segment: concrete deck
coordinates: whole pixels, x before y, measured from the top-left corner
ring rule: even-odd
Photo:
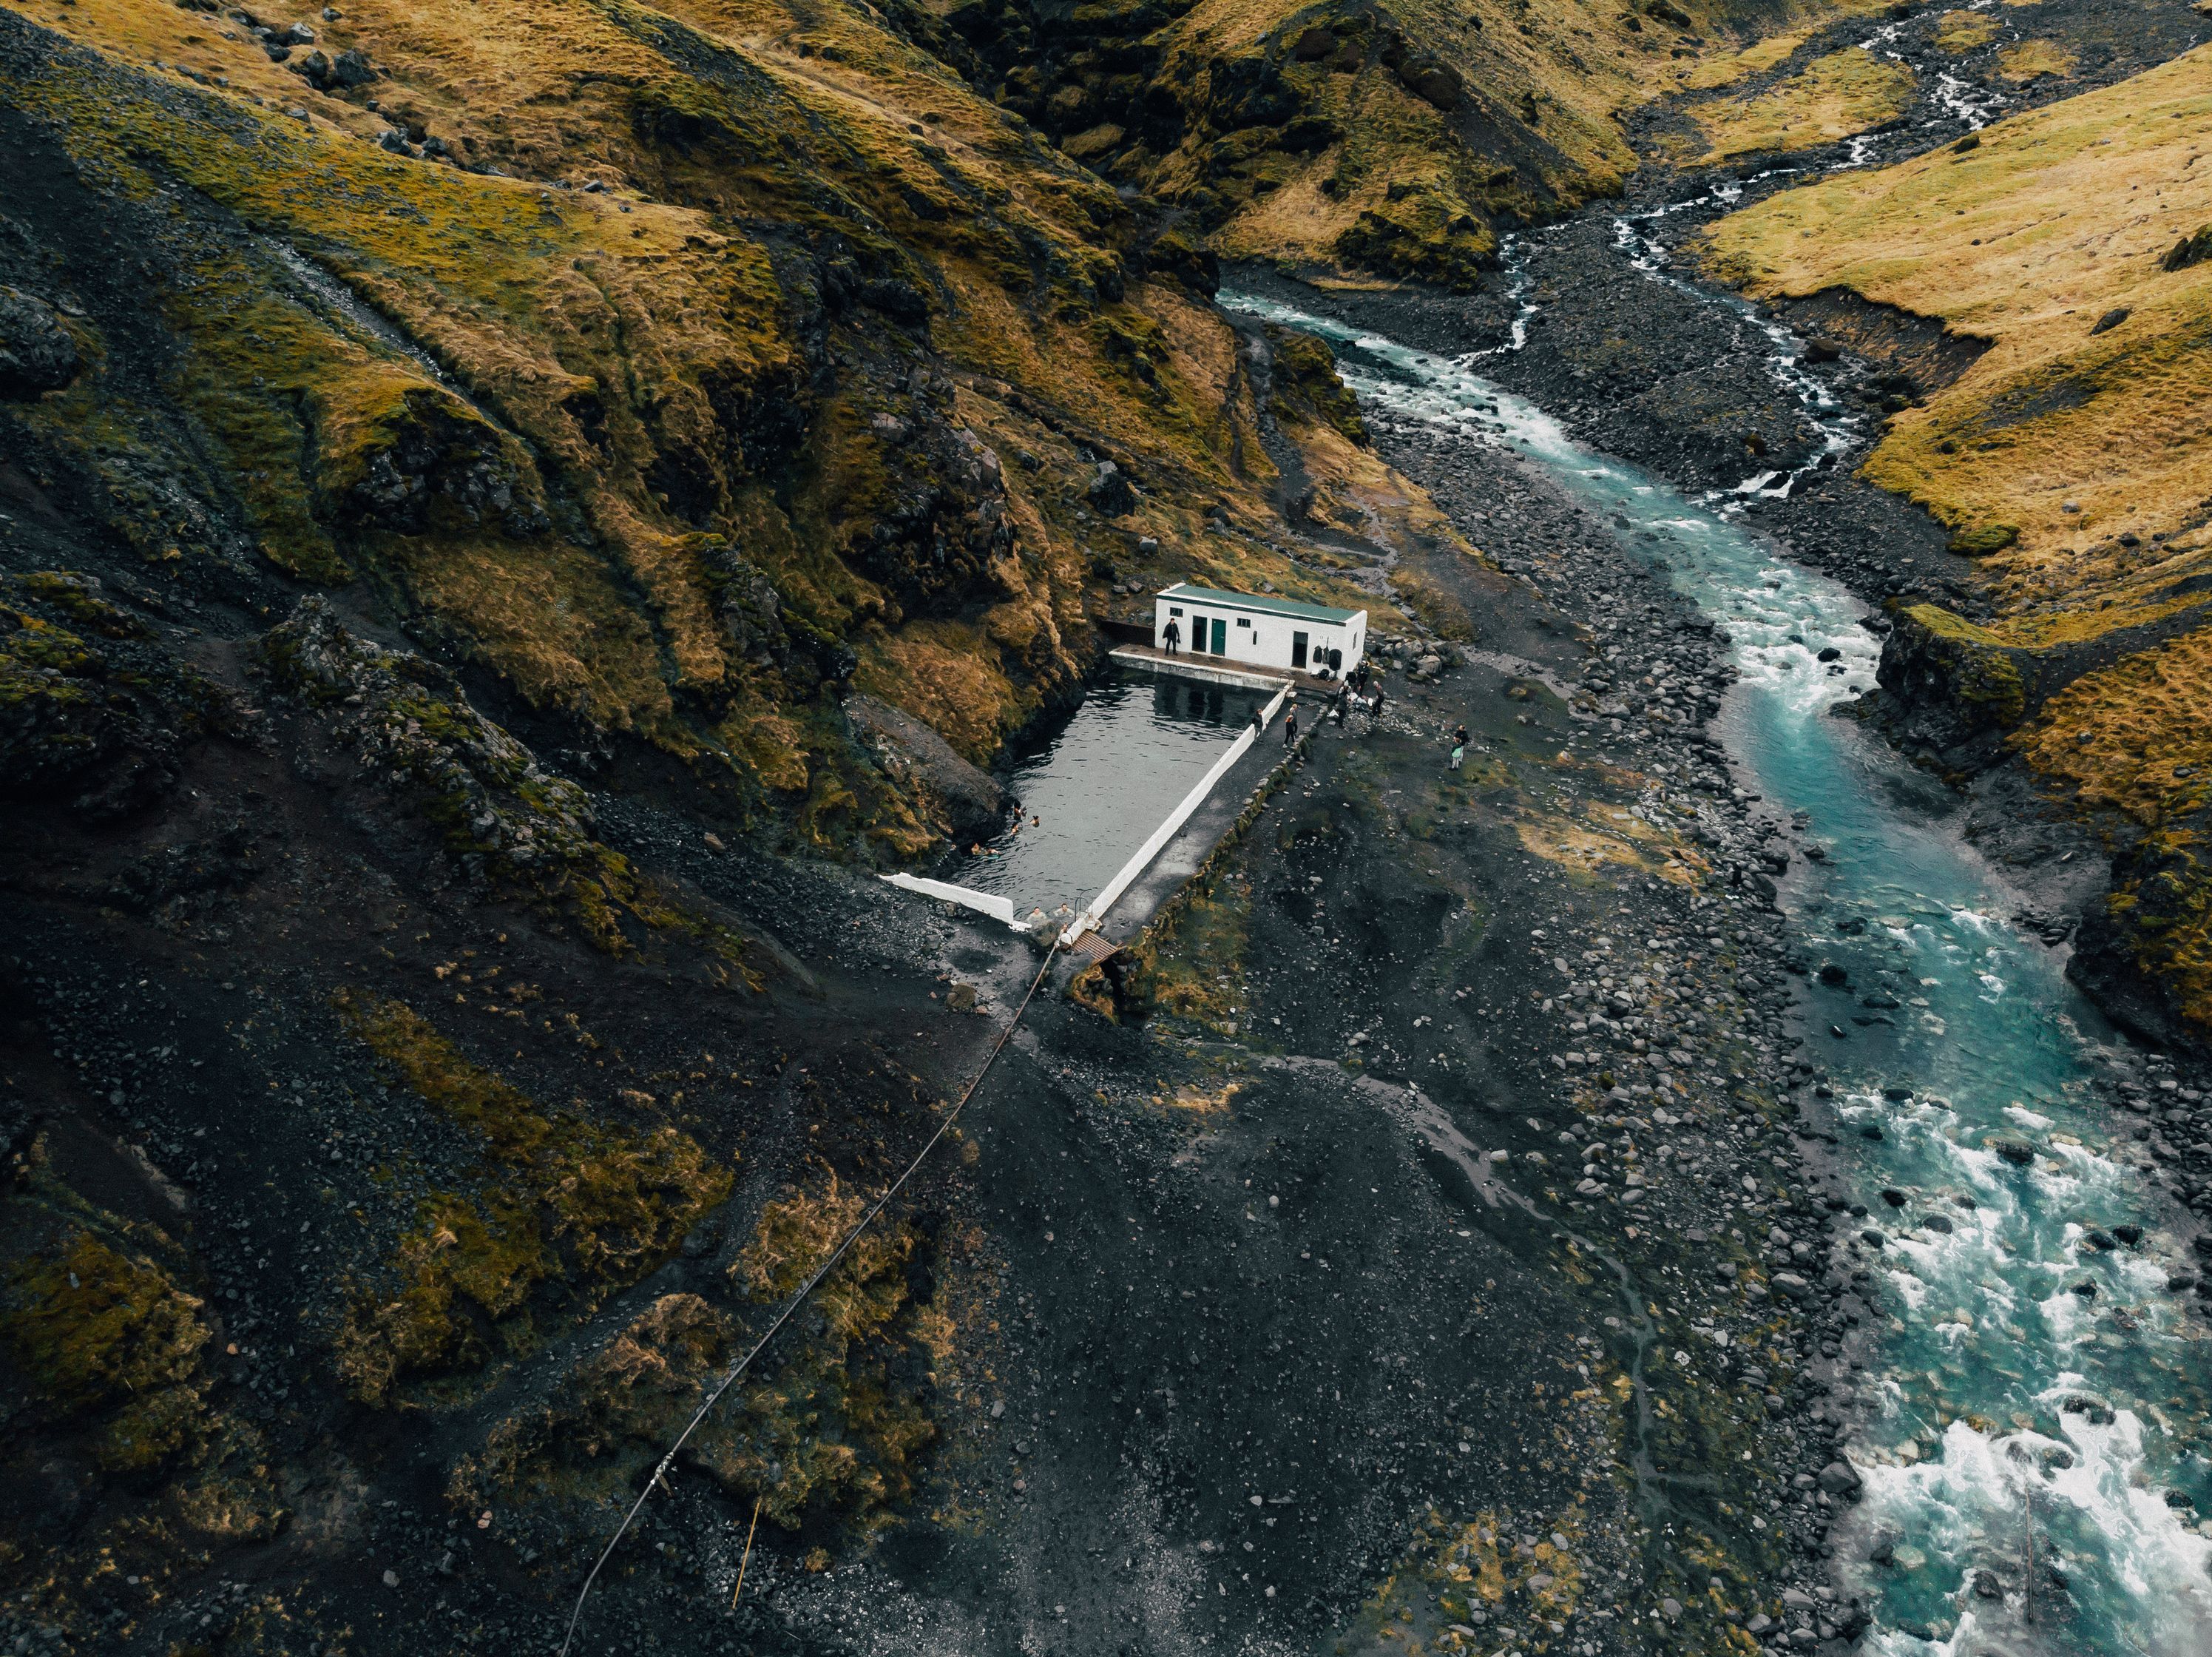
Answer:
[[[1326,696],[1334,691],[1340,681],[1323,680],[1309,674],[1291,670],[1271,668],[1214,656],[1179,653],[1172,655],[1153,647],[1124,644],[1110,651],[1109,660],[1129,670],[1270,691],[1288,684],[1304,694]]]

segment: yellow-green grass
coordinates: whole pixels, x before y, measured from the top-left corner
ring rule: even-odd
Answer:
[[[1705,99],[1688,103],[1685,109],[1706,137],[1705,162],[1751,154],[1788,151],[1816,147],[1862,133],[1897,117],[1909,106],[1916,86],[1911,72],[1901,64],[1853,46],[1815,59],[1796,73],[1748,95]]]
[[[1888,0],[1844,0],[1844,3],[1820,8],[1811,21],[1760,40],[1738,51],[1724,46],[1711,50],[1697,58],[1678,82],[1682,90],[1691,92],[1717,90],[1778,67],[1823,28],[1840,18],[1873,15],[1887,9]]]
[[[1938,49],[1952,54],[1964,54],[1988,44],[2002,31],[2000,21],[1985,12],[1960,9],[1946,12],[1939,19],[1930,38]]]
[[[1998,54],[1999,73],[2014,84],[2025,84],[2044,77],[2063,78],[2071,74],[2078,60],[2073,49],[2050,40],[2032,39],[2001,48]]]
[[[2088,610],[2105,619],[2063,623],[2078,637],[2134,620],[2191,574],[2200,553],[2182,531],[2197,522],[2212,488],[2212,265],[2162,270],[2172,247],[2212,219],[2212,175],[2195,164],[2212,143],[2212,58],[2203,48],[2129,81],[1999,123],[1965,154],[1948,149],[1875,173],[1846,174],[1775,197],[1716,226],[1708,247],[1711,265],[1759,296],[1802,295],[1840,285],[1994,344],[1960,380],[1896,417],[1864,468],[1869,478],[1919,502],[1959,531],[2014,527],[2018,543],[1990,559],[2020,634],[2060,625],[2059,612]],[[2119,310],[2127,316],[2098,332],[2099,321]]]

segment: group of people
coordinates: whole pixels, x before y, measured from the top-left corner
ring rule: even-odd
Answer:
[[[1348,712],[1357,708],[1371,718],[1380,718],[1387,699],[1378,675],[1372,674],[1364,662],[1346,677],[1324,700],[1318,721],[1332,721],[1340,729],[1345,727]],[[1295,745],[1300,729],[1295,691],[1291,691],[1283,725],[1283,746],[1286,751]],[[1249,722],[1255,734],[1264,728],[1261,711],[1255,706]]]

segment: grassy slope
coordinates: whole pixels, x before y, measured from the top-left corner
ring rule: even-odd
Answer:
[[[2212,752],[2212,682],[2202,671],[2212,631],[2188,631],[2212,564],[2212,422],[2203,393],[2212,379],[2212,264],[2163,269],[2174,245],[2212,220],[2212,182],[2199,161],[2212,147],[2212,56],[2200,50],[2126,82],[1993,125],[1969,151],[1943,150],[1874,174],[1847,174],[1779,196],[1722,222],[1711,239],[1712,265],[1759,294],[1801,295],[1839,285],[1994,343],[1962,379],[1895,417],[1866,465],[1867,476],[1921,503],[1966,538],[2017,541],[1989,558],[2002,611],[1993,639],[2051,658],[2041,703],[2014,740],[2032,765],[2088,803],[2118,809],[2152,832],[2176,866],[2147,894],[2127,862],[2117,874],[2118,911],[2136,933],[2125,947],[2164,980],[2185,1021],[2212,1028],[2212,978],[2197,844]]]
[[[1852,46],[1814,59],[1798,72],[1747,95],[1698,100],[1685,107],[1708,141],[1699,161],[1711,162],[1751,154],[1780,152],[1817,147],[1868,131],[1902,113],[1914,96],[1914,77],[1905,67]]]
[[[2137,571],[2112,543],[2118,534],[2186,534],[2207,491],[2202,322],[2212,297],[2212,268],[2164,272],[2160,263],[2176,241],[2212,217],[2212,183],[2192,163],[2212,136],[2212,59],[2199,52],[2121,84],[1993,126],[1971,152],[1941,151],[1876,174],[1842,175],[1778,197],[1723,222],[1711,240],[1714,265],[1760,295],[1804,295],[1839,285],[1996,343],[1966,376],[1920,408],[1898,416],[1869,464],[1869,474],[1963,528],[2005,522],[2018,528],[2021,544],[2002,563],[2011,606],[2029,615],[2075,606],[2087,589],[2124,611],[2177,570]],[[2124,308],[2127,320],[2095,333],[2100,318]]]
[[[93,189],[155,216],[149,306],[178,348],[142,375],[137,327],[76,328],[88,369],[70,388],[15,410],[19,438],[58,471],[175,472],[262,556],[307,582],[368,585],[541,708],[651,740],[723,788],[739,809],[836,839],[872,833],[898,851],[923,844],[933,826],[848,747],[829,688],[841,673],[919,713],[977,758],[1069,685],[1096,649],[1085,618],[1106,567],[1153,537],[1158,572],[1327,595],[1328,580],[1203,528],[1208,509],[1279,539],[1268,467],[1226,326],[1175,280],[1146,280],[1140,228],[1110,188],[1029,133],[867,9],[692,3],[673,8],[370,0],[316,27],[322,52],[364,51],[380,78],[325,96],[223,16],[117,0],[25,0],[3,90]],[[149,573],[188,584],[226,556],[110,487],[107,531],[141,550]],[[1099,455],[1114,457],[1146,492],[1118,521],[1091,514],[1084,494]],[[388,466],[426,446],[424,510],[394,514],[368,503]],[[443,143],[466,167],[377,148],[386,119]]]

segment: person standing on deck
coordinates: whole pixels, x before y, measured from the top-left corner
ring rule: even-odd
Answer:
[[[1163,642],[1165,653],[1170,655],[1177,655],[1181,635],[1181,629],[1178,622],[1170,618],[1163,631]]]

